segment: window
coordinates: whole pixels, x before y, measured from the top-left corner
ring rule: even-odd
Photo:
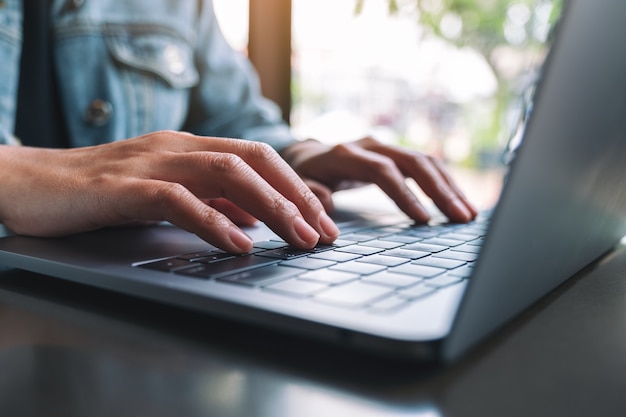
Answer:
[[[292,0],[291,79],[281,81],[291,83],[290,121],[296,136],[334,143],[371,135],[382,141],[401,145],[438,156],[451,166],[463,188],[483,206],[494,202],[499,191],[503,152],[510,135],[503,126],[514,128],[521,110],[518,98],[534,80],[531,69],[538,67],[544,55],[543,44],[558,5],[556,0],[496,0],[485,2],[426,0],[419,2],[412,0]],[[216,8],[221,3],[239,7],[238,19],[245,20],[244,0],[215,0]],[[226,30],[244,25],[227,23],[222,25]],[[390,14],[390,3],[399,7]],[[458,3],[464,6],[457,11],[453,6]]]

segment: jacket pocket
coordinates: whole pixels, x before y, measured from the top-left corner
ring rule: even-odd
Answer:
[[[110,34],[106,37],[108,47],[115,61],[120,65],[151,74],[159,78],[174,88],[181,89],[190,88],[196,85],[200,78],[194,64],[193,50],[190,44],[184,39],[168,32],[119,31],[119,29],[106,31]]]

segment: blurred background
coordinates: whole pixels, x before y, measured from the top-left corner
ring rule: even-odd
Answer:
[[[314,138],[330,144],[370,135],[384,142],[396,144],[437,156],[446,162],[455,178],[470,197],[481,208],[490,207],[496,200],[500,190],[505,150],[520,126],[520,119],[526,111],[526,100],[545,57],[550,30],[561,9],[561,0],[276,0],[272,9],[269,0],[214,0],[217,16],[226,38],[236,50],[249,54],[250,21],[261,18],[255,33],[262,37],[274,18],[281,13],[289,30],[289,102],[286,117],[298,138]]]

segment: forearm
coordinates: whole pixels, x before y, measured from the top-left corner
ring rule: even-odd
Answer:
[[[58,171],[46,169],[46,165],[52,155],[59,151],[19,146],[0,145],[0,222],[15,231],[29,233],[33,230],[39,230],[45,235],[46,225],[40,225],[35,217],[30,218],[30,213],[37,209],[31,206],[33,195],[39,194],[38,187],[47,188],[46,192],[51,193],[49,204],[53,206],[55,191],[50,187],[58,183]]]

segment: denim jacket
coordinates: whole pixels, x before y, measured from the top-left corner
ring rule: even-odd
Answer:
[[[88,146],[133,137],[152,131],[168,129],[186,131],[201,135],[239,138],[264,141],[279,150],[294,141],[287,126],[282,121],[277,106],[261,96],[258,79],[248,60],[230,48],[219,31],[211,0],[54,0],[51,12],[56,70],[61,103],[72,146]],[[15,119],[22,30],[22,0],[0,0],[0,144],[17,144],[13,134]]]

